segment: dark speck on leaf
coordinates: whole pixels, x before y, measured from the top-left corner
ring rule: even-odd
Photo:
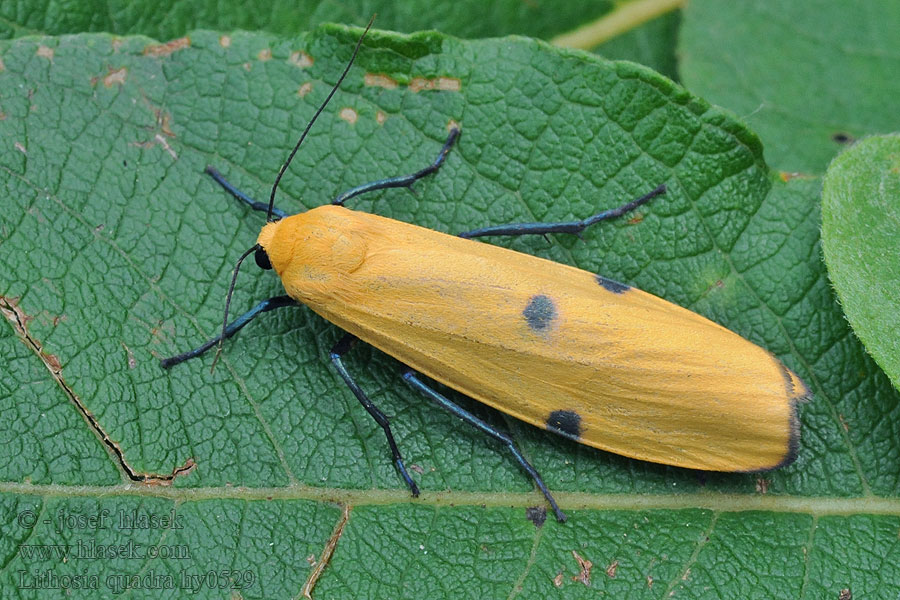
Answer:
[[[528,507],[525,512],[526,518],[532,522],[536,527],[540,528],[546,520],[547,514],[546,508],[540,506],[536,507]]]
[[[841,144],[845,144],[853,142],[854,140],[853,136],[844,132],[837,132],[832,135],[832,139],[833,141]]]

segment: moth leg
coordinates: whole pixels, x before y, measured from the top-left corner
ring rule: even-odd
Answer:
[[[376,406],[370,400],[349,373],[343,363],[342,358],[352,347],[358,339],[351,334],[346,334],[335,344],[330,353],[331,360],[343,380],[366,410],[384,431],[391,451],[393,461],[395,466],[415,497],[419,497],[419,489],[407,470],[390,428],[388,417]]]
[[[253,308],[235,319],[225,328],[224,333],[209,340],[197,348],[172,357],[161,359],[160,364],[162,368],[169,368],[175,365],[200,355],[218,344],[220,340],[230,338],[257,316],[261,314],[278,308],[290,306],[300,306],[298,302],[289,296],[284,295],[270,298],[262,301]]]
[[[225,177],[212,166],[207,166],[204,171],[208,174],[228,192],[238,200],[247,204],[254,210],[267,212],[269,207],[268,203],[259,202],[254,200],[239,190],[226,180]],[[279,219],[287,216],[286,212],[275,207],[272,207],[272,214],[277,216]]]
[[[459,237],[470,238],[498,235],[507,235],[511,236],[535,234],[542,235],[553,233],[567,233],[579,235],[586,228],[601,221],[617,218],[645,203],[655,197],[666,193],[666,186],[662,184],[646,195],[614,208],[594,215],[582,220],[564,222],[542,223],[518,223],[490,226],[464,232],[458,234]]]
[[[355,187],[339,195],[332,201],[332,205],[342,205],[348,200],[361,194],[382,189],[403,187],[410,188],[415,181],[435,172],[441,167],[451,148],[460,134],[460,129],[456,126],[452,126],[447,139],[437,157],[432,164],[412,174],[388,178],[372,182]]]
[[[450,400],[420,380],[416,371],[408,368],[403,374],[403,378],[414,388],[436,403],[475,428],[504,444],[522,467],[532,478],[551,506],[559,522],[565,522],[567,517],[561,510],[537,471],[524,457],[511,437],[507,434],[498,430],[486,422]]]

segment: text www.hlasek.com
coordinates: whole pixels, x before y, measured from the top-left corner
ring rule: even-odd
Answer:
[[[47,560],[89,560],[122,558],[123,559],[153,559],[157,558],[183,560],[191,558],[190,547],[185,544],[157,545],[147,545],[136,543],[132,541],[122,544],[99,544],[91,540],[87,541],[78,540],[73,544],[46,544],[22,545],[19,550],[20,556],[26,559]]]

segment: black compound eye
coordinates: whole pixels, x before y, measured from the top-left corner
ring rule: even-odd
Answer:
[[[255,260],[257,265],[262,269],[267,270],[273,269],[266,251],[262,248],[258,248],[255,253]]]

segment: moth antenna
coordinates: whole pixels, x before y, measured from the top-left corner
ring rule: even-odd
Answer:
[[[217,349],[210,371],[212,373],[217,363],[221,353],[227,329],[229,309],[239,269],[243,261],[253,252],[261,247],[257,244],[243,253],[238,260],[234,268],[232,280],[227,294],[221,335],[217,345]]]
[[[280,181],[285,172],[314,123],[336,92],[349,71],[354,62],[363,40],[374,22],[376,15],[373,15],[357,43],[350,59],[343,72],[325,100],[310,120],[295,146],[282,166],[276,178],[271,191],[267,215],[267,222],[273,221],[272,214],[276,191]]]

